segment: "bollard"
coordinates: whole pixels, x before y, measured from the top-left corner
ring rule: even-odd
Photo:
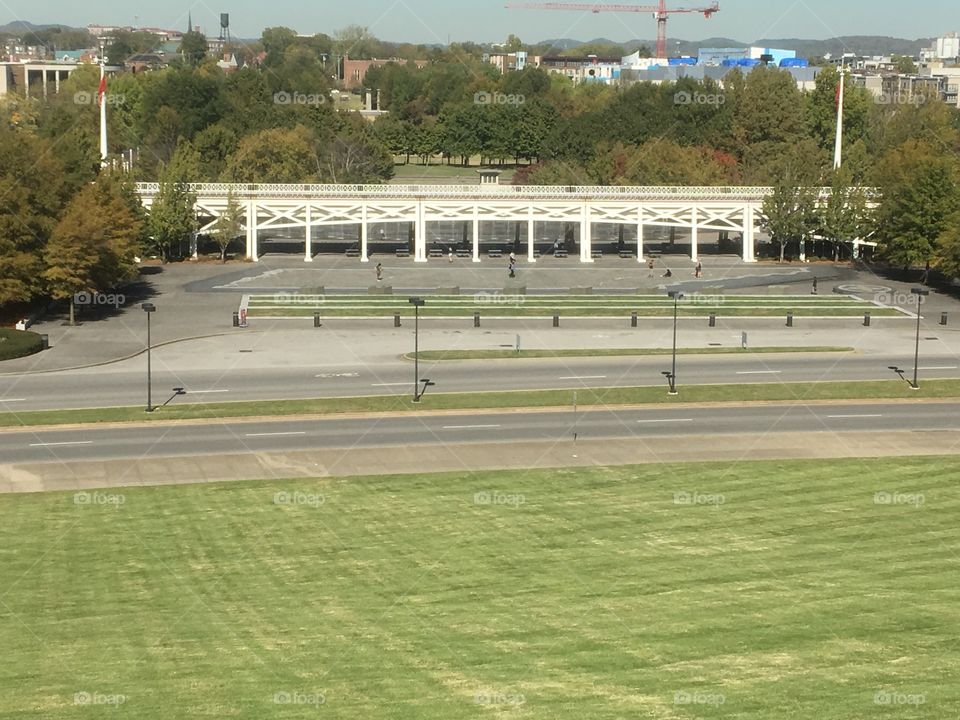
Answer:
[[[314,315],[314,327],[317,328],[321,327],[320,314],[319,312],[315,312]]]
[[[638,327],[638,315],[637,311],[633,311],[631,314],[631,327],[635,328]]]
[[[554,314],[553,319],[553,327],[559,327],[559,315]]]
[[[793,312],[788,312],[786,318],[786,326],[789,327],[793,327]]]
[[[863,324],[866,328],[871,326],[871,314],[868,310],[864,314],[864,317]]]
[[[715,327],[716,325],[716,314],[714,313],[710,313],[709,316],[708,323],[709,327]]]
[[[473,321],[473,325],[476,329],[476,327],[480,327],[480,315],[479,311],[474,313]]]
[[[948,313],[946,312],[942,312],[940,321],[940,325],[945,326],[948,324]]]
[[[44,349],[49,349],[50,345],[49,344],[49,338],[48,334],[41,334],[41,349],[46,350]]]
[[[234,310],[233,315],[233,321],[232,323],[233,327],[240,327],[239,312]]]
[[[394,327],[401,327],[400,314],[401,313],[395,313],[394,316]]]

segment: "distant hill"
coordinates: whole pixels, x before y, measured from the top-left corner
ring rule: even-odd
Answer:
[[[25,21],[13,21],[0,26],[0,33],[6,34],[17,35],[27,32],[49,30],[49,29],[60,28],[66,30],[77,30],[84,31],[86,28],[75,28],[57,23],[51,24],[35,24]]]

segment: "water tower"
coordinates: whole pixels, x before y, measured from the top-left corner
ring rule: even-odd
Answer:
[[[222,43],[226,43],[230,41],[229,22],[229,13],[220,13],[220,33],[219,38]]]

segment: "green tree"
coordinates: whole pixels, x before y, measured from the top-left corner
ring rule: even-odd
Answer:
[[[179,256],[184,240],[190,239],[197,229],[197,219],[195,211],[196,198],[186,183],[164,177],[160,182],[158,191],[153,200],[148,217],[148,249],[158,254],[164,264],[175,256]]]
[[[275,129],[265,130],[242,139],[235,152],[227,158],[223,175],[225,181],[247,183],[299,183],[315,181],[317,170],[317,158],[314,145],[315,139],[312,132],[302,125],[291,129]]]
[[[834,261],[838,261],[843,244],[866,235],[871,224],[866,192],[862,187],[853,186],[851,174],[845,168],[832,173],[831,192],[828,198],[820,203],[818,210],[818,223],[820,235],[833,246]]]
[[[69,299],[69,321],[72,326],[75,321],[75,295],[82,292],[103,292],[136,275],[135,257],[139,248],[143,230],[142,219],[132,209],[120,183],[105,174],[98,182],[86,186],[72,198],[52,233],[43,255],[45,268],[42,277],[50,296],[57,300]]]
[[[803,243],[817,222],[816,208],[818,192],[815,188],[798,184],[790,173],[785,173],[780,180],[774,185],[772,193],[764,199],[760,216],[760,225],[779,246],[780,263],[784,261],[787,245]]]
[[[230,244],[241,232],[244,221],[243,210],[237,202],[231,188],[228,192],[226,208],[217,219],[212,229],[212,234],[220,250],[221,262],[225,263],[227,250]]]
[[[206,37],[201,33],[191,30],[182,36],[180,48],[180,52],[185,61],[188,65],[195,66],[199,65],[207,55],[208,45]]]

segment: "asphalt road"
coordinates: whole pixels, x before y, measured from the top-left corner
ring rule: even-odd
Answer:
[[[412,362],[399,359],[378,363],[324,365],[321,357],[316,365],[218,370],[181,368],[175,372],[153,365],[153,400],[156,405],[170,398],[174,387],[186,388],[187,394],[173,399],[173,403],[404,394],[412,392],[414,370]],[[420,362],[420,375],[436,382],[435,391],[452,392],[658,385],[664,383],[661,373],[670,368],[670,356],[638,356],[634,357],[539,359],[524,360]],[[912,374],[913,356],[805,353],[801,354],[766,354],[746,356],[694,355],[678,357],[678,384],[707,384],[874,380],[895,379],[888,366],[897,365]],[[112,366],[91,370],[0,377],[0,411],[16,411],[138,405],[146,401],[146,363],[143,357]],[[960,377],[960,362],[955,355],[924,355],[921,361],[920,379]]]
[[[231,453],[275,452],[320,449],[423,445],[455,446],[475,442],[571,441],[575,432],[582,439],[645,438],[755,433],[760,443],[764,434],[869,431],[917,432],[927,430],[960,430],[960,403],[954,402],[905,403],[779,404],[738,407],[684,407],[551,412],[507,412],[448,414],[420,414],[415,416],[276,420],[239,422],[225,421],[201,424],[147,425],[0,432],[0,455],[6,463],[93,461],[189,456]]]

